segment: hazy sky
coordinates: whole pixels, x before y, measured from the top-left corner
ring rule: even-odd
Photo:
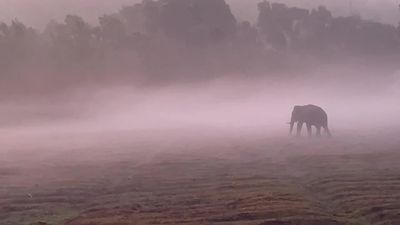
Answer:
[[[42,27],[51,19],[61,20],[67,13],[82,15],[91,22],[96,22],[99,15],[116,11],[123,5],[135,3],[140,0],[0,0],[0,20],[7,21],[16,18],[29,25],[37,27]],[[349,2],[352,1],[353,12],[361,15],[367,18],[385,22],[398,23],[395,21],[400,21],[400,12],[398,6],[400,0],[275,0],[279,2],[284,2],[292,6],[303,6],[308,8],[315,7],[321,4],[328,6],[331,10],[337,14],[343,14],[348,15],[351,9]],[[226,0],[231,6],[237,18],[241,20],[254,20],[257,16],[257,10],[256,3],[261,0]]]

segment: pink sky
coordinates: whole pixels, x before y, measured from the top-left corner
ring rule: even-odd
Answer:
[[[67,13],[84,15],[86,19],[93,23],[97,21],[97,17],[105,13],[110,13],[118,10],[123,5],[132,4],[139,0],[0,0],[0,20],[7,21],[16,18],[29,25],[37,27],[41,27],[52,19],[61,20]],[[333,11],[337,14],[349,14],[349,2],[353,1],[353,11],[367,18],[379,21],[395,23],[400,20],[400,13],[398,9],[399,2],[395,0],[277,0],[294,6],[315,7],[321,4],[328,6]],[[225,0],[230,4],[237,18],[241,20],[256,20],[257,14],[256,3],[261,0]]]

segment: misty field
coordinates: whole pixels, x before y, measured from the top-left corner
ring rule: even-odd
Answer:
[[[116,1],[24,0],[0,0],[5,15],[0,17],[0,44],[0,225],[154,225],[159,224],[244,225],[400,225],[400,66],[400,27],[397,1],[381,0],[296,0],[122,0]],[[295,122],[320,129],[333,134],[333,138],[289,137]]]
[[[332,139],[288,138],[283,131],[273,135],[264,133],[263,128],[231,130],[209,128],[192,129],[125,131],[106,133],[84,132],[67,134],[25,135],[18,134],[21,139],[19,143],[2,138],[2,143],[0,171],[0,225],[21,225],[42,222],[51,224],[84,225],[178,224],[252,224],[273,225],[280,224],[319,225],[400,224],[400,163],[399,140],[388,131],[348,133],[340,132]]]

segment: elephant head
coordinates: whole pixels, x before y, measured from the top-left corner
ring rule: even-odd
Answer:
[[[295,106],[292,112],[291,120],[289,124],[290,124],[290,134],[294,133],[293,132],[294,125],[295,123],[300,121],[301,120],[303,116],[302,115],[302,106]]]

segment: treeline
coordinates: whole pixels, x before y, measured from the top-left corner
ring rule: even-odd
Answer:
[[[255,74],[267,71],[289,68],[301,59],[307,58],[330,59],[346,56],[379,58],[400,54],[400,28],[392,25],[364,20],[358,16],[334,17],[330,11],[323,6],[310,10],[264,1],[258,4],[259,15],[256,24],[237,20],[224,0],[145,0],[141,3],[122,7],[119,12],[100,17],[98,25],[89,24],[82,17],[68,14],[63,22],[51,21],[42,32],[31,28],[16,20],[8,24],[0,22],[0,63],[2,84],[9,82],[25,83],[29,86],[36,85],[63,85],[85,82],[118,80],[125,81],[153,81],[202,79],[223,74],[246,74],[251,72]]]

